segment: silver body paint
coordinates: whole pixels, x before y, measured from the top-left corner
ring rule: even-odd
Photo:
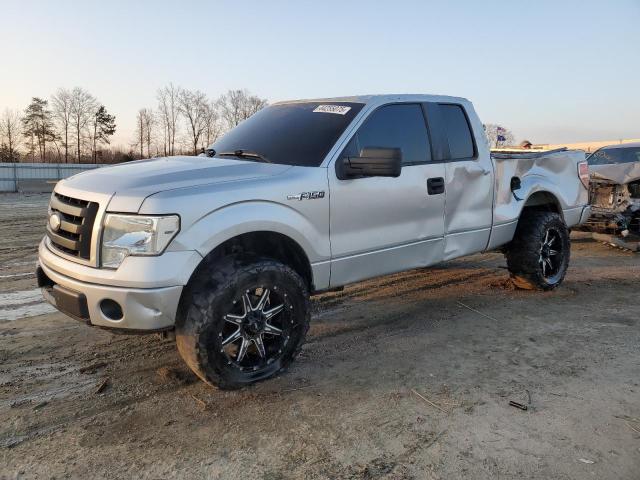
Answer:
[[[588,217],[587,194],[577,175],[577,163],[585,157],[570,151],[534,160],[492,160],[481,123],[470,102],[462,98],[424,95],[383,95],[320,100],[361,102],[365,104],[318,167],[300,167],[230,159],[194,157],[174,157],[129,163],[85,172],[57,183],[55,193],[100,204],[92,238],[91,258],[85,262],[63,254],[44,237],[39,249],[39,262],[47,276],[60,286],[86,294],[92,325],[139,330],[165,329],[173,324],[182,290],[203,258],[221,243],[244,233],[266,231],[284,234],[302,247],[311,265],[314,289],[320,290],[406,269],[428,266],[449,259],[496,248],[511,241],[522,209],[533,193],[546,192],[555,198],[570,228]],[[338,180],[334,166],[343,148],[373,110],[387,103],[445,102],[464,106],[473,128],[478,154],[475,160],[440,162],[405,166],[399,178],[380,177]],[[128,256],[116,271],[98,267],[102,224],[106,212],[180,215],[181,230],[162,255],[153,257]],[[124,307],[124,317],[118,321],[108,320],[97,305],[103,298],[113,298]],[[427,178],[445,177],[445,194],[427,195]],[[510,178],[516,174],[523,181],[516,200],[510,189]]]

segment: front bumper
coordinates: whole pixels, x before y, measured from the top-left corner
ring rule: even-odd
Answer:
[[[43,241],[40,245],[38,275],[38,284],[43,290],[43,295],[46,300],[63,313],[94,326],[138,332],[150,332],[171,329],[174,325],[178,306],[183,288],[201,258],[196,252],[174,252],[174,256],[147,257],[138,265],[136,276],[126,268],[115,271],[107,271],[79,265],[54,254]],[[96,283],[106,275],[111,275],[110,284]],[[157,286],[160,277],[169,286]],[[116,303],[121,309],[114,312],[112,301]],[[158,271],[158,264],[162,265],[163,276]],[[154,288],[141,288],[140,285],[148,285]],[[139,257],[133,261],[138,262],[143,257]]]

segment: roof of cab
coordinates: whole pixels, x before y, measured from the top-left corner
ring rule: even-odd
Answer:
[[[456,97],[443,95],[421,94],[381,94],[377,95],[362,95],[338,97],[290,100],[277,102],[273,104],[305,103],[310,102],[316,103],[323,102],[344,102],[370,104],[381,104],[397,102],[435,102],[458,103],[470,103],[468,99],[461,97]]]
[[[600,148],[600,150],[614,149],[635,148],[640,147],[640,142],[629,142],[631,143],[614,144],[605,146]]]

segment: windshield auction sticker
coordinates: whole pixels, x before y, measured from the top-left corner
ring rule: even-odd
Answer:
[[[347,106],[333,105],[320,105],[313,110],[314,113],[331,113],[335,114],[344,115],[352,108]]]

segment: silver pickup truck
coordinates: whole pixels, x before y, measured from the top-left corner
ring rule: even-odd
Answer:
[[[223,136],[200,157],[172,157],[134,162],[82,173],[57,184],[51,198],[47,232],[39,247],[38,281],[47,300],[63,312],[94,326],[136,333],[175,330],[178,351],[191,369],[204,381],[222,388],[235,388],[276,375],[288,367],[301,348],[310,323],[310,295],[369,278],[432,264],[470,254],[502,248],[513,280],[519,287],[549,290],[558,286],[565,276],[570,256],[569,228],[588,219],[588,169],[582,152],[490,155],[482,125],[469,101],[457,97],[422,95],[383,95],[283,102],[265,108]]]

